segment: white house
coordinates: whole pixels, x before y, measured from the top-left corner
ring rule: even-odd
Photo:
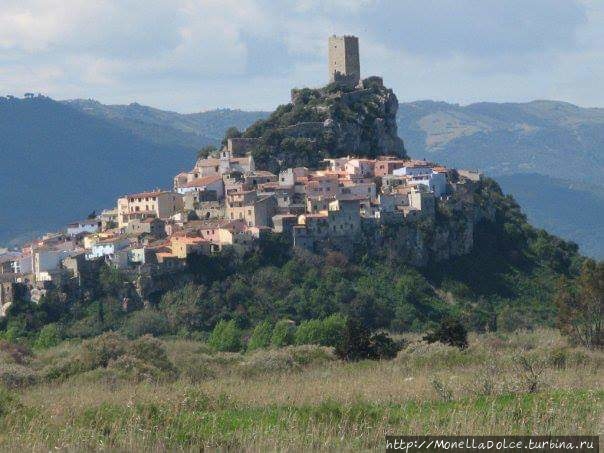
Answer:
[[[99,258],[105,256],[110,257],[118,251],[123,249],[127,247],[129,243],[128,239],[124,238],[116,238],[112,239],[109,239],[97,242],[91,246],[91,251],[85,256],[89,260]]]
[[[67,234],[72,237],[84,233],[95,233],[99,231],[101,226],[101,221],[96,219],[88,219],[86,220],[72,223],[67,226]]]
[[[436,197],[439,197],[446,193],[447,187],[446,173],[434,171],[431,167],[414,166],[412,167],[402,167],[393,171],[393,175],[398,176],[406,176],[407,184],[411,186],[415,186],[419,184],[427,186],[429,190],[433,192]]]
[[[211,176],[200,177],[184,183],[175,189],[181,195],[192,192],[201,192],[212,191],[216,192],[216,197],[218,201],[224,198],[224,184],[221,175],[209,175]]]
[[[34,272],[36,281],[45,281],[50,279],[49,274],[60,269],[61,261],[71,255],[73,251],[67,250],[41,249],[34,249],[32,256],[33,274]]]
[[[417,164],[412,165],[407,165],[393,170],[392,174],[396,176],[413,176],[428,175],[432,173],[433,171],[432,167],[426,164],[427,165]]]

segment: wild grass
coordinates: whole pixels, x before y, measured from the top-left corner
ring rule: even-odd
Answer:
[[[40,379],[17,389],[0,391],[0,450],[92,449],[145,450],[197,449],[203,446],[254,450],[357,449],[383,448],[385,434],[601,434],[604,394],[601,377],[604,353],[569,347],[555,331],[536,331],[505,335],[489,334],[471,337],[468,350],[418,343],[415,338],[393,361],[345,363],[337,360],[330,349],[312,346],[293,347],[242,354],[214,352],[203,343],[180,340],[164,340],[167,356],[178,372],[178,378],[140,380],[112,371],[110,366],[85,371],[63,379]],[[59,346],[29,360],[28,369],[38,374],[56,361],[68,360],[80,353],[81,345],[74,343]]]

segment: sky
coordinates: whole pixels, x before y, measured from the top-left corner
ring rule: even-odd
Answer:
[[[91,98],[110,104],[138,103],[185,113],[225,107],[268,110],[288,101],[291,87],[322,86],[327,82],[327,39],[330,34],[351,34],[360,37],[361,76],[382,75],[387,86],[392,87],[401,102],[429,99],[465,104],[482,101],[519,102],[541,99],[561,100],[588,107],[604,107],[604,0],[105,0],[0,0],[0,95],[22,96],[26,92],[40,93],[58,99]]]

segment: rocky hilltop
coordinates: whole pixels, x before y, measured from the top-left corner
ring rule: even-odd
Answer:
[[[350,88],[334,83],[318,89],[305,88],[291,90],[291,103],[279,106],[267,119],[257,121],[243,133],[243,137],[259,139],[253,155],[259,168],[275,171],[282,168],[297,166],[314,167],[325,158],[352,155],[374,158],[380,155],[406,156],[403,142],[398,135],[396,119],[398,100],[392,90],[384,86],[381,77],[371,77],[363,80],[356,88]]]

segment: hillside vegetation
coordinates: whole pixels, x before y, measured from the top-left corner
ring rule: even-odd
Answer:
[[[604,362],[603,354],[569,346],[555,331],[539,331],[510,334],[484,334],[470,337],[469,347],[462,351],[454,347],[425,343],[413,336],[407,338],[408,345],[393,361],[344,363],[336,360],[330,348],[311,346],[264,349],[245,354],[217,352],[199,341],[171,339],[159,340],[145,337],[132,343],[113,334],[90,341],[64,343],[44,351],[15,350],[1,344],[3,363],[0,367],[0,380],[13,390],[0,390],[0,448],[4,450],[111,449],[134,451],[193,449],[205,447],[261,450],[304,449],[382,449],[386,434],[529,435],[598,434],[604,396],[599,378]],[[71,361],[80,364],[77,373],[68,375],[63,372]]]

